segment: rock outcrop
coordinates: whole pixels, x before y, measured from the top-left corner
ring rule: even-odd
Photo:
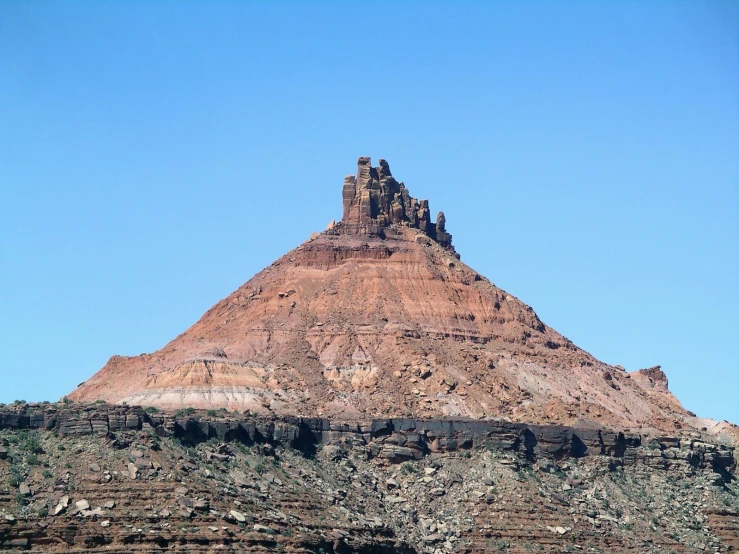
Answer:
[[[732,552],[739,546],[739,494],[734,449],[689,431],[670,436],[635,434],[627,431],[518,424],[502,421],[390,419],[345,420],[321,418],[267,417],[217,411],[164,412],[132,406],[62,404],[0,406],[0,444],[6,453],[0,461],[0,550],[101,553],[190,552],[319,552],[334,553],[457,554],[583,551],[592,552]]]
[[[644,388],[649,390],[653,389],[657,391],[666,392],[668,391],[668,380],[666,374],[662,371],[661,366],[654,366],[652,367],[638,370],[630,374],[634,380],[640,384]]]
[[[336,446],[344,452],[360,447],[369,459],[380,458],[394,463],[421,458],[433,452],[452,452],[481,448],[518,453],[533,462],[542,456],[558,459],[604,456],[614,458],[614,464],[643,463],[660,469],[677,464],[712,470],[727,477],[736,471],[735,447],[712,442],[709,436],[689,432],[674,436],[644,435],[628,431],[586,427],[581,428],[552,425],[536,425],[498,420],[452,419],[332,419],[316,417],[275,416],[269,417],[223,412],[184,410],[176,412],[149,412],[138,406],[101,405],[72,405],[25,406],[0,408],[0,429],[51,431],[61,436],[107,435],[115,432],[147,430],[161,437],[175,437],[189,444],[196,444],[214,439],[240,442],[250,445],[257,443],[283,444],[312,454],[318,446]]]
[[[401,225],[419,230],[453,253],[452,236],[445,229],[446,220],[442,211],[437,214],[436,223],[432,222],[428,200],[419,200],[412,197],[403,182],[397,182],[392,175],[387,161],[380,158],[378,167],[372,167],[370,157],[359,157],[357,175],[345,177],[342,191],[343,205],[343,218],[336,228],[339,233],[358,235],[373,235],[383,237],[388,233],[394,233],[393,227]]]

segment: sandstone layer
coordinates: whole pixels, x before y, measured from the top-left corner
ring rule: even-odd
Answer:
[[[493,421],[465,420],[372,419],[354,420],[245,415],[213,410],[168,412],[109,404],[28,405],[0,406],[0,549],[42,552],[288,552],[432,554],[507,552],[732,552],[739,548],[739,495],[734,448],[684,429],[669,436]]]
[[[342,189],[343,219],[277,260],[209,310],[194,325],[157,352],[131,357],[113,356],[101,370],[69,395],[70,400],[112,402],[175,408],[188,406],[304,416],[463,417],[482,419],[500,417],[515,421],[599,427],[650,428],[668,431],[685,428],[738,436],[735,426],[702,419],[685,410],[667,388],[667,380],[659,367],[630,373],[597,360],[540,320],[534,310],[460,261],[443,213],[432,219],[428,201],[411,197],[404,183],[396,181],[384,159],[374,169],[368,158],[359,158],[357,174],[346,178]]]

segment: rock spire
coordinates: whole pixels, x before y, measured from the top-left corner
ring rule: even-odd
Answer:
[[[359,157],[356,176],[350,175],[345,178],[342,192],[343,204],[343,218],[337,230],[342,234],[370,235],[385,236],[386,233],[392,234],[392,226],[403,225],[418,229],[447,249],[453,252],[452,237],[446,230],[446,219],[443,212],[438,213],[436,223],[432,223],[428,200],[419,200],[412,197],[403,182],[398,182],[392,175],[387,161],[380,158],[378,167],[372,167],[370,157]]]

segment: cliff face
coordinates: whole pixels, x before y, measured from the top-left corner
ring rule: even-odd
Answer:
[[[532,309],[461,262],[453,249],[443,213],[432,223],[427,201],[411,198],[405,185],[394,180],[386,161],[373,169],[368,158],[359,158],[357,176],[346,177],[342,192],[344,215],[342,221],[285,255],[205,313],[199,321],[156,353],[133,357],[114,356],[97,374],[69,395],[73,400],[122,402],[167,407],[219,407],[265,413],[353,417],[504,417],[514,421],[671,430],[682,427],[714,429],[713,423],[686,413],[654,371],[630,374],[597,360],[543,323]]]
[[[288,552],[442,554],[557,552],[577,547],[589,552],[730,552],[739,547],[739,492],[733,448],[707,441],[697,433],[684,431],[671,436],[627,434],[605,430],[519,424],[502,421],[383,419],[348,420],[320,418],[268,417],[210,411],[163,412],[127,406],[64,404],[0,407],[0,550],[22,549],[37,552]]]
[[[435,224],[431,220],[431,215],[428,200],[418,200],[412,197],[404,184],[395,180],[390,171],[389,165],[386,160],[380,159],[378,167],[372,167],[369,157],[359,157],[357,175],[345,177],[342,193],[343,203],[343,217],[338,230],[342,233],[361,235],[373,235],[384,237],[386,233],[394,232],[394,226],[403,225],[419,230],[454,254],[454,249],[451,244],[452,236],[446,232],[445,224],[446,220],[442,211],[438,212]]]

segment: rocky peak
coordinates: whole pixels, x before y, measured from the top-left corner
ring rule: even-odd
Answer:
[[[660,390],[661,391],[668,391],[668,380],[666,374],[662,371],[661,366],[657,365],[646,369],[641,369],[631,373],[632,377],[644,388]]]
[[[343,203],[343,217],[336,230],[342,234],[373,235],[384,237],[386,233],[391,234],[395,226],[405,226],[418,229],[447,249],[453,252],[452,237],[446,230],[446,219],[443,212],[438,213],[436,223],[432,223],[428,200],[419,200],[411,197],[403,182],[398,182],[392,175],[388,162],[380,158],[378,167],[372,167],[370,157],[359,157],[356,176],[345,176],[342,193]]]

